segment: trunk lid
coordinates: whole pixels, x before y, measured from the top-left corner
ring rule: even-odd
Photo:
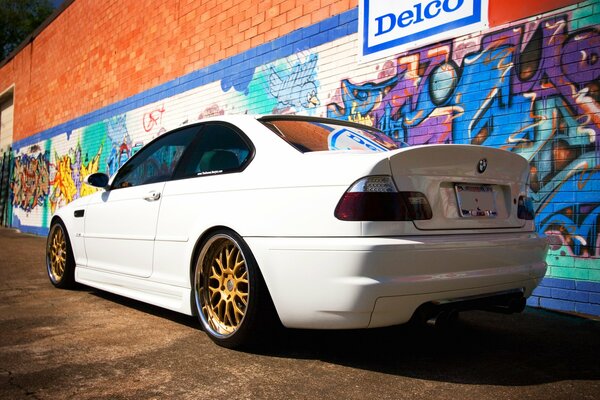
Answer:
[[[414,224],[418,230],[448,230],[510,228],[519,228],[525,226],[525,221],[517,218],[517,203],[519,196],[525,194],[529,168],[528,162],[521,156],[505,151],[488,147],[469,145],[426,145],[399,150],[389,157],[391,171],[399,191],[416,191],[425,194],[430,204],[433,216],[428,220],[415,220]]]

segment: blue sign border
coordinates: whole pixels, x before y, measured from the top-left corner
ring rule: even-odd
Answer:
[[[370,0],[364,0],[364,8],[363,21],[358,22],[363,24],[363,56],[369,55],[398,46],[452,30],[462,28],[473,24],[482,22],[481,7],[481,0],[474,0],[473,14],[472,15],[431,28],[390,41],[369,47],[368,43],[369,7]]]

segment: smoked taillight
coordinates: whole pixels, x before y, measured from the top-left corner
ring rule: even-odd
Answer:
[[[405,221],[431,219],[432,215],[431,208],[427,199],[421,192],[399,192],[390,176],[371,176],[360,179],[356,182],[344,193],[335,210],[335,218],[346,221]]]

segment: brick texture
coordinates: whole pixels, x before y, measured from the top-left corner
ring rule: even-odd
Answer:
[[[310,2],[297,0],[242,0],[184,0],[180,1],[148,0],[125,0],[114,2],[91,0],[76,0],[28,46],[19,53],[0,70],[0,93],[15,83],[15,106],[14,139],[16,141],[166,82],[282,36],[291,32],[356,7],[357,1]]]

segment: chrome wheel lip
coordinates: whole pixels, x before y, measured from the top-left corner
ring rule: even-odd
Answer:
[[[247,259],[238,241],[228,234],[218,234],[213,236],[204,244],[196,263],[194,277],[194,294],[196,305],[196,309],[205,331],[209,331],[210,335],[218,339],[226,339],[231,337],[237,333],[245,320],[248,308],[247,302],[249,301],[251,295],[249,281],[247,276],[248,283],[246,293],[246,305],[243,315],[240,320],[230,333],[222,333],[213,326],[210,317],[204,311],[204,299],[202,298],[203,274],[205,260],[215,245],[225,246],[217,243],[220,241],[225,241],[230,243],[236,248],[244,262],[246,274],[248,274],[248,268]],[[224,287],[222,292],[227,293],[231,292],[230,278],[223,278]]]
[[[47,272],[51,281],[56,284],[60,283],[64,277],[67,261],[67,250],[66,235],[63,228],[59,224],[55,224],[50,231],[47,242],[46,255]],[[60,234],[60,240],[58,237]]]

